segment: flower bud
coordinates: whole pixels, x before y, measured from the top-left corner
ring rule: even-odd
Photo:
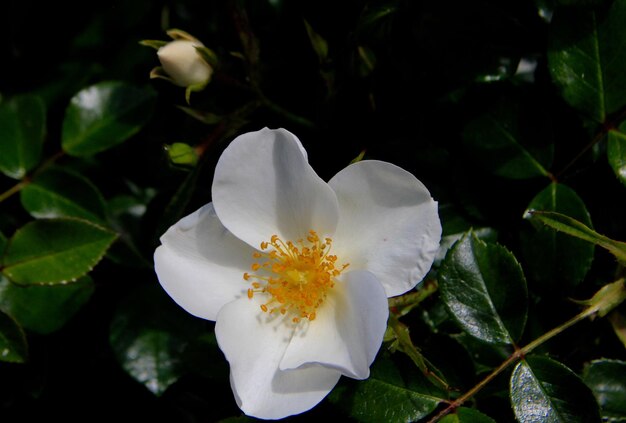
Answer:
[[[189,166],[195,166],[198,161],[198,152],[191,146],[185,143],[176,142],[170,145],[166,145],[165,148],[171,162],[176,165]]]
[[[183,87],[188,87],[198,85],[204,85],[209,82],[213,72],[213,68],[206,62],[198,52],[197,47],[204,47],[200,41],[194,41],[178,39],[170,42],[158,49],[157,54],[164,71],[171,79],[174,84]]]

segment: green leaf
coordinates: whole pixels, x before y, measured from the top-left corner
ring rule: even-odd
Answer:
[[[167,388],[188,372],[187,355],[193,340],[202,334],[203,322],[184,312],[164,293],[157,284],[136,289],[121,302],[111,322],[109,341],[118,361],[128,374],[156,395],[162,395]],[[204,355],[203,360],[208,360],[208,356]]]
[[[626,124],[620,125],[621,131],[613,130],[609,131],[608,136],[607,154],[609,163],[615,174],[622,184],[626,185],[626,133],[623,132],[626,130]]]
[[[37,96],[27,94],[21,96],[17,96],[6,102],[0,104],[0,172],[14,179],[21,179],[34,167],[40,162],[46,128],[46,107],[42,100]]]
[[[377,25],[381,25],[392,19],[394,14],[398,12],[399,8],[398,4],[392,1],[385,1],[381,3],[371,4],[363,10],[363,12],[359,18],[359,21],[357,25],[357,31],[371,34]]]
[[[591,266],[594,255],[594,246],[588,243],[564,234],[558,233],[542,225],[541,225],[522,233],[522,244],[527,272],[542,290],[556,292],[566,291],[579,284],[584,278]],[[580,220],[587,225],[591,226],[591,218],[582,200],[573,190],[562,184],[552,183],[534,197],[528,206],[528,210],[542,210],[562,213]]]
[[[168,42],[167,41],[157,40],[152,40],[146,39],[148,40],[143,40],[139,41],[139,44],[143,46],[150,47],[156,50],[168,44]]]
[[[536,105],[530,106],[523,104],[517,99],[506,98],[498,101],[487,111],[471,121],[465,126],[463,134],[465,144],[474,159],[491,172],[502,177],[517,179],[524,179],[539,176],[550,176],[548,169],[552,165],[553,153],[552,130],[545,116],[536,110]]]
[[[62,133],[62,147],[68,154],[76,156],[88,156],[108,149],[123,142],[139,131],[151,116],[154,106],[155,94],[152,89],[140,88],[125,82],[112,81],[100,83],[86,88],[77,93],[71,100],[64,117]]]
[[[393,332],[393,336],[386,340],[392,340],[389,350],[393,352],[400,351],[407,355],[411,359],[415,365],[427,378],[434,386],[444,389],[448,389],[449,387],[442,373],[436,368],[425,358],[417,347],[416,348],[411,339],[409,328],[392,315],[389,319],[388,326]]]
[[[80,309],[90,298],[94,291],[94,284],[89,276],[85,276],[70,284],[40,285],[25,286],[11,283],[0,274],[0,309],[11,315],[25,328],[31,331],[42,334],[48,334],[58,330],[64,326]]]
[[[599,408],[591,391],[575,373],[562,364],[546,357],[531,356],[520,362],[515,368],[510,379],[511,401],[517,419],[522,422],[563,423],[586,423],[601,422]]]
[[[219,57],[214,51],[209,48],[205,46],[195,46],[196,51],[201,58],[206,63],[214,69],[218,68],[220,65]]]
[[[40,220],[28,223],[18,230],[10,240],[4,259],[2,273],[14,282],[22,284],[55,284],[73,281],[89,272],[101,259],[117,236],[115,233],[88,222],[76,219],[60,219]]]
[[[105,205],[103,197],[96,187],[87,179],[79,174],[60,168],[52,168],[36,176],[33,181],[21,190],[20,196],[23,207],[35,218],[72,217],[85,219],[97,223],[105,223]]]
[[[562,8],[555,11],[551,24],[547,57],[549,69],[553,79],[560,89],[565,100],[580,112],[599,123],[605,122],[608,116],[626,105],[626,75],[623,71],[626,67],[626,28],[623,24],[626,20],[626,0],[615,0],[610,8],[591,9],[587,8]]]
[[[608,318],[615,334],[624,347],[626,347],[626,315],[619,310],[615,310],[609,314]]]
[[[568,216],[554,212],[531,210],[527,210],[525,214],[525,218],[542,223],[555,230],[591,243],[606,249],[618,259],[622,264],[626,264],[626,243],[613,240],[594,231],[583,223]]]
[[[184,106],[177,105],[176,107],[195,119],[199,121],[208,125],[213,125],[221,122],[225,118],[212,112],[207,111]]]
[[[622,278],[614,282],[607,284],[601,288],[594,294],[592,298],[588,300],[578,301],[578,303],[586,305],[601,317],[604,317],[616,308],[626,300],[626,282],[624,278]]]
[[[204,90],[208,84],[209,80],[203,82],[195,84],[190,85],[186,87],[185,94],[186,103],[189,105],[190,103],[190,97],[192,92],[200,92]]]
[[[134,195],[119,195],[112,198],[107,202],[107,207],[110,225],[119,235],[119,242],[116,242],[107,253],[107,257],[116,263],[131,267],[143,267],[147,269],[153,269],[152,257],[148,260],[144,258],[141,252],[137,246],[142,240],[143,233],[141,229],[142,225],[142,220],[147,208],[147,204],[151,201],[155,194],[155,190],[151,188],[142,189],[130,183],[129,187]]]
[[[4,234],[0,232],[0,263],[2,262],[1,257],[3,256],[7,243],[7,239],[4,235]]]
[[[602,416],[609,421],[613,419],[626,419],[626,362],[617,360],[602,359],[594,361],[586,367],[583,376],[584,381],[592,390],[601,408]]]
[[[461,333],[453,336],[453,339],[460,343],[466,350],[469,356],[472,360],[477,373],[487,372],[495,368],[508,358],[512,352],[510,346],[504,345],[496,345],[482,341],[469,335],[466,333]]]
[[[175,142],[175,143],[165,146],[165,149],[172,164],[191,167],[197,164],[199,155],[195,148],[188,144],[179,142]]]
[[[446,234],[445,223],[444,225],[444,234],[441,239],[438,251],[434,261],[435,265],[438,265],[445,257],[450,248],[459,240],[463,237],[464,233],[471,229],[476,236],[486,242],[493,242],[497,241],[497,237],[498,235],[495,229],[487,227],[479,228],[472,228],[469,226],[464,228],[462,232]]]
[[[328,57],[328,45],[325,39],[316,32],[306,20],[304,20],[305,27],[311,44],[317,56],[320,63],[325,63]]]
[[[376,67],[377,61],[376,55],[373,50],[368,47],[364,45],[359,45],[356,50],[357,66],[358,72],[361,77],[366,77],[372,73]]]
[[[27,357],[27,345],[25,336],[22,330],[16,322],[8,315],[0,311],[0,361],[16,363],[22,363],[26,361]]]
[[[440,270],[439,277],[441,296],[451,315],[463,330],[477,338],[490,343],[501,344],[512,344],[522,335],[527,313],[527,291],[525,278],[519,264],[511,252],[497,244],[485,243],[470,231],[460,239],[447,254]]]
[[[413,373],[410,378],[405,372],[401,373],[390,359],[378,358],[372,367],[370,377],[366,380],[357,382],[347,381],[333,390],[328,399],[348,412],[351,417],[360,422],[383,422],[416,421],[429,415],[443,400],[437,393],[430,391],[425,387],[433,385],[422,379],[421,374]],[[424,385],[413,385],[419,381]]]
[[[477,410],[469,408],[461,407],[455,410],[454,414],[449,414],[439,421],[441,423],[494,423],[496,421]]]

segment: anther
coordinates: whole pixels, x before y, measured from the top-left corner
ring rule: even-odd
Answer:
[[[256,293],[268,296],[268,301],[259,306],[263,312],[276,313],[283,315],[288,315],[293,323],[297,324],[304,319],[311,321],[316,319],[316,310],[324,303],[329,290],[335,286],[335,280],[347,266],[340,267],[336,265],[337,257],[329,254],[332,242],[332,238],[320,238],[315,231],[310,230],[306,238],[300,239],[295,243],[289,240],[284,241],[277,235],[272,235],[270,241],[261,242],[260,247],[263,252],[253,252],[253,258],[258,260],[250,266],[255,273],[244,273],[243,278],[247,281],[251,281],[252,287],[246,293],[251,300]]]

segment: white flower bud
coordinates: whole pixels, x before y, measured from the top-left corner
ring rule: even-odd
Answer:
[[[204,46],[200,41],[175,40],[158,49],[157,53],[163,69],[170,78],[174,84],[183,87],[188,87],[194,85],[204,84],[208,82],[212,76],[213,70],[209,64],[205,62],[195,48]]]

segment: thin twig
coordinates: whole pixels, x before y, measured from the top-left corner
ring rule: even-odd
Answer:
[[[497,376],[505,370],[512,364],[523,358],[529,353],[537,347],[582,320],[594,314],[598,311],[598,304],[585,309],[580,313],[559,326],[549,331],[525,346],[518,349],[499,366],[472,388],[464,394],[452,402],[445,408],[432,418],[427,423],[434,423],[455,410],[476,394]]]

